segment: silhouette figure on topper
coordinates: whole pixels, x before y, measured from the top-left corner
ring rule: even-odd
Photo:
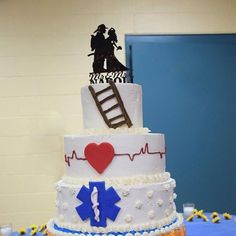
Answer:
[[[88,55],[94,55],[93,69],[94,73],[106,72],[106,69],[104,69],[104,64],[106,53],[105,40],[104,33],[105,33],[107,28],[104,24],[100,24],[94,32],[97,35],[91,35],[91,50],[95,52],[91,54]]]
[[[116,48],[118,50],[122,50],[122,47],[117,45],[116,43],[118,42],[116,33],[114,28],[110,28],[108,32],[108,36],[105,41],[106,41],[106,57],[107,67],[107,71],[111,72],[116,71],[124,71],[129,69],[126,67],[121,63],[119,61],[115,56],[114,53],[114,48]]]
[[[114,50],[122,50],[122,47],[117,45],[116,43],[118,42],[116,33],[114,28],[110,28],[108,31],[108,36],[106,39],[104,35],[106,32],[107,27],[103,24],[100,24],[94,32],[97,35],[91,35],[91,40],[90,44],[91,48],[92,49],[90,50],[95,52],[93,53],[88,54],[88,56],[94,55],[93,68],[93,72],[96,73],[108,72],[121,71],[125,71],[129,69],[126,67],[115,57]],[[106,62],[106,68],[104,68],[105,60]]]

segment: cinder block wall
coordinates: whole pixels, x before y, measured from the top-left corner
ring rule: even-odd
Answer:
[[[124,34],[194,33],[213,33],[236,32],[236,0],[90,0],[0,0],[0,169],[0,224],[12,223],[15,229],[21,226],[28,226],[32,223],[40,224],[45,222],[54,215],[55,196],[54,184],[63,174],[63,159],[62,138],[63,134],[78,133],[82,126],[82,118],[80,102],[80,88],[88,83],[88,74],[91,70],[92,58],[86,56],[90,51],[89,45],[90,35],[101,22],[117,30],[119,42],[124,47]],[[119,59],[124,62],[124,54],[120,52]]]

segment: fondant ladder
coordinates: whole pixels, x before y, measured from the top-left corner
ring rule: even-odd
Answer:
[[[114,82],[113,81],[109,81],[109,86],[97,92],[94,89],[91,85],[88,87],[93,98],[96,104],[99,111],[108,127],[112,128],[116,128],[125,124],[129,127],[131,127],[132,123],[128,114],[124,106],[122,99],[116,86]],[[104,111],[102,105],[108,101],[112,100],[110,99],[114,99],[116,100],[115,105],[114,105],[109,108],[105,110]],[[112,111],[117,108],[120,108],[121,112],[122,113],[109,119],[107,116],[108,113]],[[112,94],[106,97],[101,100],[98,99],[99,95],[100,95],[110,90],[111,90]],[[114,123],[117,119],[121,119],[119,118],[123,118],[122,120],[116,123]]]

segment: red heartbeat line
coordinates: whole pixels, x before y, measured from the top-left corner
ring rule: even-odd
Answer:
[[[160,155],[161,160],[166,153],[166,146],[164,152],[150,152],[149,149],[148,143],[146,143],[144,147],[142,147],[138,153],[131,154],[127,153],[121,153],[113,155],[115,156],[128,156],[130,160],[130,161],[134,161],[135,157],[140,155],[143,154]],[[64,155],[65,161],[69,167],[70,165],[70,160],[74,160],[73,159],[85,161],[88,160],[84,157],[78,157],[76,152],[74,149],[71,156]]]
[[[67,156],[66,154],[64,155],[65,161],[68,165],[69,167],[70,165],[70,160],[74,160],[73,159],[86,161],[87,159],[82,157],[78,157],[76,152],[74,149],[71,156]]]
[[[130,161],[134,161],[134,159],[135,157],[140,155],[143,154],[159,154],[161,159],[164,157],[162,156],[166,154],[166,147],[164,152],[150,152],[149,149],[148,143],[146,143],[144,147],[142,147],[138,153],[135,153],[131,155],[132,154],[127,153],[115,154],[115,156],[124,156],[124,155],[129,157]]]

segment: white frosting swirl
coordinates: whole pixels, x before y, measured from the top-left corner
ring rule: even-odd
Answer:
[[[103,180],[104,181],[109,185],[117,187],[121,185],[139,185],[149,183],[159,183],[167,181],[170,179],[170,173],[168,172],[163,172],[165,173],[160,173],[153,175],[138,175],[130,177],[126,177],[108,178],[93,178],[93,180],[99,181]],[[63,176],[62,179],[65,183],[71,184],[75,185],[76,184],[80,184],[85,185],[91,180],[88,178],[79,178],[67,176]]]
[[[149,230],[150,228],[154,228],[156,227],[158,228],[154,230],[149,233],[147,232],[138,232],[134,234],[138,236],[139,236],[139,234],[143,236],[148,236],[159,235],[161,231],[161,233],[168,233],[183,226],[183,218],[181,214],[174,214],[173,216],[169,216],[164,220],[155,222],[155,223],[140,225],[128,225],[128,228],[124,227],[125,225],[120,226],[122,225],[116,227],[116,229],[112,229],[111,227],[102,228],[92,227],[94,228],[88,227],[79,227],[79,225],[65,224],[60,223],[56,220],[51,219],[47,225],[48,231],[54,234],[59,236],[72,235],[71,233],[67,233],[58,231],[54,229],[54,223],[61,227],[85,232],[88,236],[93,232],[98,231],[97,233],[103,233],[107,236],[107,233],[113,231],[120,232],[123,236],[122,232],[126,231],[130,231],[131,229],[136,231]],[[165,226],[166,224],[170,224],[177,216],[177,220],[169,226]],[[130,233],[126,233],[126,236],[131,234]]]
[[[136,134],[146,134],[150,132],[150,130],[148,128],[144,127],[133,127],[129,128],[125,127],[119,127],[115,129],[105,128],[95,129],[97,128],[84,129],[80,130],[80,134],[85,135],[91,135],[98,134],[96,135],[113,134],[125,133]]]

